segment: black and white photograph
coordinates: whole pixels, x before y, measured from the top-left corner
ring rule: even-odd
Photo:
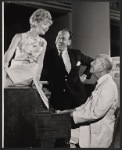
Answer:
[[[120,148],[120,1],[97,1],[49,0],[32,0],[24,1],[11,0],[9,1],[2,1],[2,76],[2,148],[89,148]]]

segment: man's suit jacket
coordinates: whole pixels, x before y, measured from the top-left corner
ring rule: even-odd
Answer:
[[[80,147],[89,148],[108,148],[110,145],[112,141],[113,132],[114,128],[115,118],[114,113],[118,105],[118,94],[117,87],[111,76],[108,74],[107,73],[97,85],[95,89],[92,93],[91,97],[89,97],[85,104],[75,109],[76,111],[73,112],[73,119],[76,124],[80,123],[90,122],[89,123],[89,125],[83,125],[81,124],[80,129],[80,134],[78,135],[79,139],[79,143]],[[76,133],[73,131],[75,130],[74,128],[71,132],[71,137],[75,135],[72,134]]]
[[[80,81],[79,76],[79,70],[81,65],[87,66],[87,67],[84,73],[88,76],[86,77],[89,78],[91,77],[91,74],[89,70],[90,68],[90,64],[93,59],[87,56],[83,55],[80,51],[81,50],[72,49],[68,49],[68,52],[71,63],[71,70],[69,74],[67,72],[63,63],[60,59],[59,56],[58,51],[55,47],[55,49],[52,49],[46,53],[44,63],[44,70],[46,67],[48,74],[51,91],[50,105],[56,109],[61,110],[73,108],[77,107],[84,103],[86,100],[86,96],[84,87],[82,82]]]

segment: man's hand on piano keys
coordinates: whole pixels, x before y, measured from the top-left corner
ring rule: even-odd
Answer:
[[[59,114],[66,113],[70,113],[71,118],[73,115],[73,111],[75,111],[75,109],[68,109],[66,110],[61,110],[63,111],[59,110],[56,110],[56,113],[61,113]]]

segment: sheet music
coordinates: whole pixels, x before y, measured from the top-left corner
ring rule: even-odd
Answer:
[[[41,89],[38,82],[34,77],[33,80],[33,81],[36,87],[38,92],[39,92],[39,94],[43,101],[46,107],[49,109],[49,104],[48,99],[45,95],[43,91]]]

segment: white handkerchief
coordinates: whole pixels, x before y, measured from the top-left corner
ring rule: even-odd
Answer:
[[[81,62],[79,60],[76,65],[76,66],[80,66],[81,64]]]

